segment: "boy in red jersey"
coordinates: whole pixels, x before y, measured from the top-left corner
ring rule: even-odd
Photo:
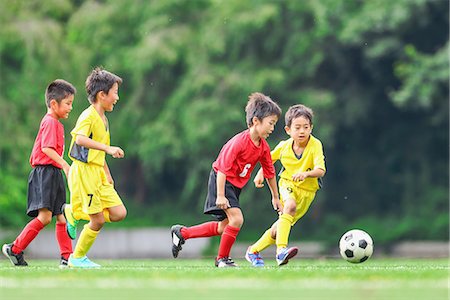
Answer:
[[[70,166],[62,157],[64,150],[64,128],[59,119],[67,119],[71,111],[76,90],[74,86],[65,80],[57,79],[48,85],[45,93],[47,113],[42,119],[30,158],[30,163],[33,168],[28,178],[28,200],[27,215],[34,218],[25,227],[12,244],[3,244],[2,251],[14,266],[28,266],[23,257],[23,252],[43,228],[51,222],[53,216],[56,216],[56,238],[59,245],[61,258],[60,267],[66,267],[68,258],[72,251],[71,239],[66,235],[66,222],[61,209],[62,205],[66,202],[66,191],[61,169],[65,172],[67,178]]]
[[[274,209],[279,210],[281,206],[278,194],[274,167],[271,160],[269,144],[265,140],[272,132],[277,121],[281,114],[281,108],[267,96],[260,93],[252,93],[245,109],[248,128],[230,139],[222,148],[217,159],[212,165],[208,183],[208,192],[203,213],[213,215],[218,221],[206,222],[195,226],[187,227],[180,225],[175,225],[171,227],[172,247],[172,253],[175,259],[187,239],[202,237],[221,236],[218,254],[215,260],[216,267],[236,267],[229,254],[243,223],[243,216],[239,203],[239,196],[242,188],[246,185],[255,166],[259,162],[262,167],[264,177],[268,179],[269,187],[272,194],[272,202]]]

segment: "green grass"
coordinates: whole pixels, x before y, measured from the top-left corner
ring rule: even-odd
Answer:
[[[59,270],[57,266],[58,261],[38,260],[29,259],[30,266],[25,268],[15,268],[6,260],[0,260],[0,299],[59,299],[63,300],[114,299],[128,300],[141,299],[303,299],[439,299],[448,299],[449,283],[449,270],[448,259],[422,260],[388,259],[372,259],[362,264],[354,265],[341,260],[331,259],[315,260],[295,259],[283,267],[277,267],[273,261],[266,261],[267,267],[260,269],[251,268],[245,260],[235,260],[241,267],[233,269],[219,269],[214,267],[212,259],[204,260],[94,260],[104,267],[94,270],[83,270],[73,269]]]

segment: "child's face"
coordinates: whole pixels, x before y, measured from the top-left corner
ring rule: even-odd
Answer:
[[[63,99],[58,103],[56,100],[52,100],[50,103],[51,108],[59,119],[67,119],[72,109],[73,99],[74,101],[74,95],[72,94]]]
[[[267,139],[269,135],[273,132],[275,125],[278,121],[278,117],[276,115],[272,115],[266,117],[261,120],[260,120],[255,117],[254,120],[255,131],[257,132],[260,138]]]
[[[302,116],[299,117],[294,119],[293,119],[290,127],[286,126],[285,127],[286,133],[292,138],[296,141],[300,143],[304,143],[307,142],[310,136],[313,127],[308,118],[306,118]]]
[[[102,92],[101,103],[104,110],[109,112],[113,111],[115,105],[119,99],[118,90],[118,84],[114,83],[112,87],[110,89],[107,94]]]

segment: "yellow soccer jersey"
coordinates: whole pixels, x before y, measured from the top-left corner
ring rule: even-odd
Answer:
[[[280,142],[271,153],[273,164],[279,159],[283,167],[280,173],[280,177],[292,181],[292,176],[297,173],[309,171],[318,168],[325,170],[325,161],[322,144],[319,140],[311,135],[307,145],[302,154],[298,159],[293,150],[293,138]],[[296,182],[296,186],[303,189],[314,192],[320,188],[318,178],[310,178],[310,177],[300,182]]]
[[[75,142],[77,135],[84,135],[96,141],[109,146],[110,144],[110,134],[99,114],[92,105],[82,112],[77,121],[75,128],[71,131],[72,139],[70,147],[69,156],[73,161],[77,160],[82,162],[95,164],[100,166],[104,166],[106,153],[103,151],[93,149],[89,149],[78,145]]]

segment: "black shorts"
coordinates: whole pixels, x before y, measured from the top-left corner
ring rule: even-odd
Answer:
[[[31,217],[37,217],[39,209],[46,208],[51,211],[53,216],[57,215],[62,213],[62,206],[66,201],[66,194],[65,183],[62,174],[61,169],[55,167],[51,165],[45,165],[41,166],[36,166],[30,173],[28,181],[28,200],[27,215]]]
[[[208,185],[208,192],[204,208],[204,214],[209,214],[218,220],[221,221],[227,218],[227,216],[224,210],[217,208],[216,204],[217,196],[217,186],[216,181],[217,177],[217,173],[212,169],[209,176]],[[227,181],[226,180],[225,187],[225,196],[228,200],[231,207],[240,208],[239,201],[239,196],[241,192],[241,189],[236,187]]]

